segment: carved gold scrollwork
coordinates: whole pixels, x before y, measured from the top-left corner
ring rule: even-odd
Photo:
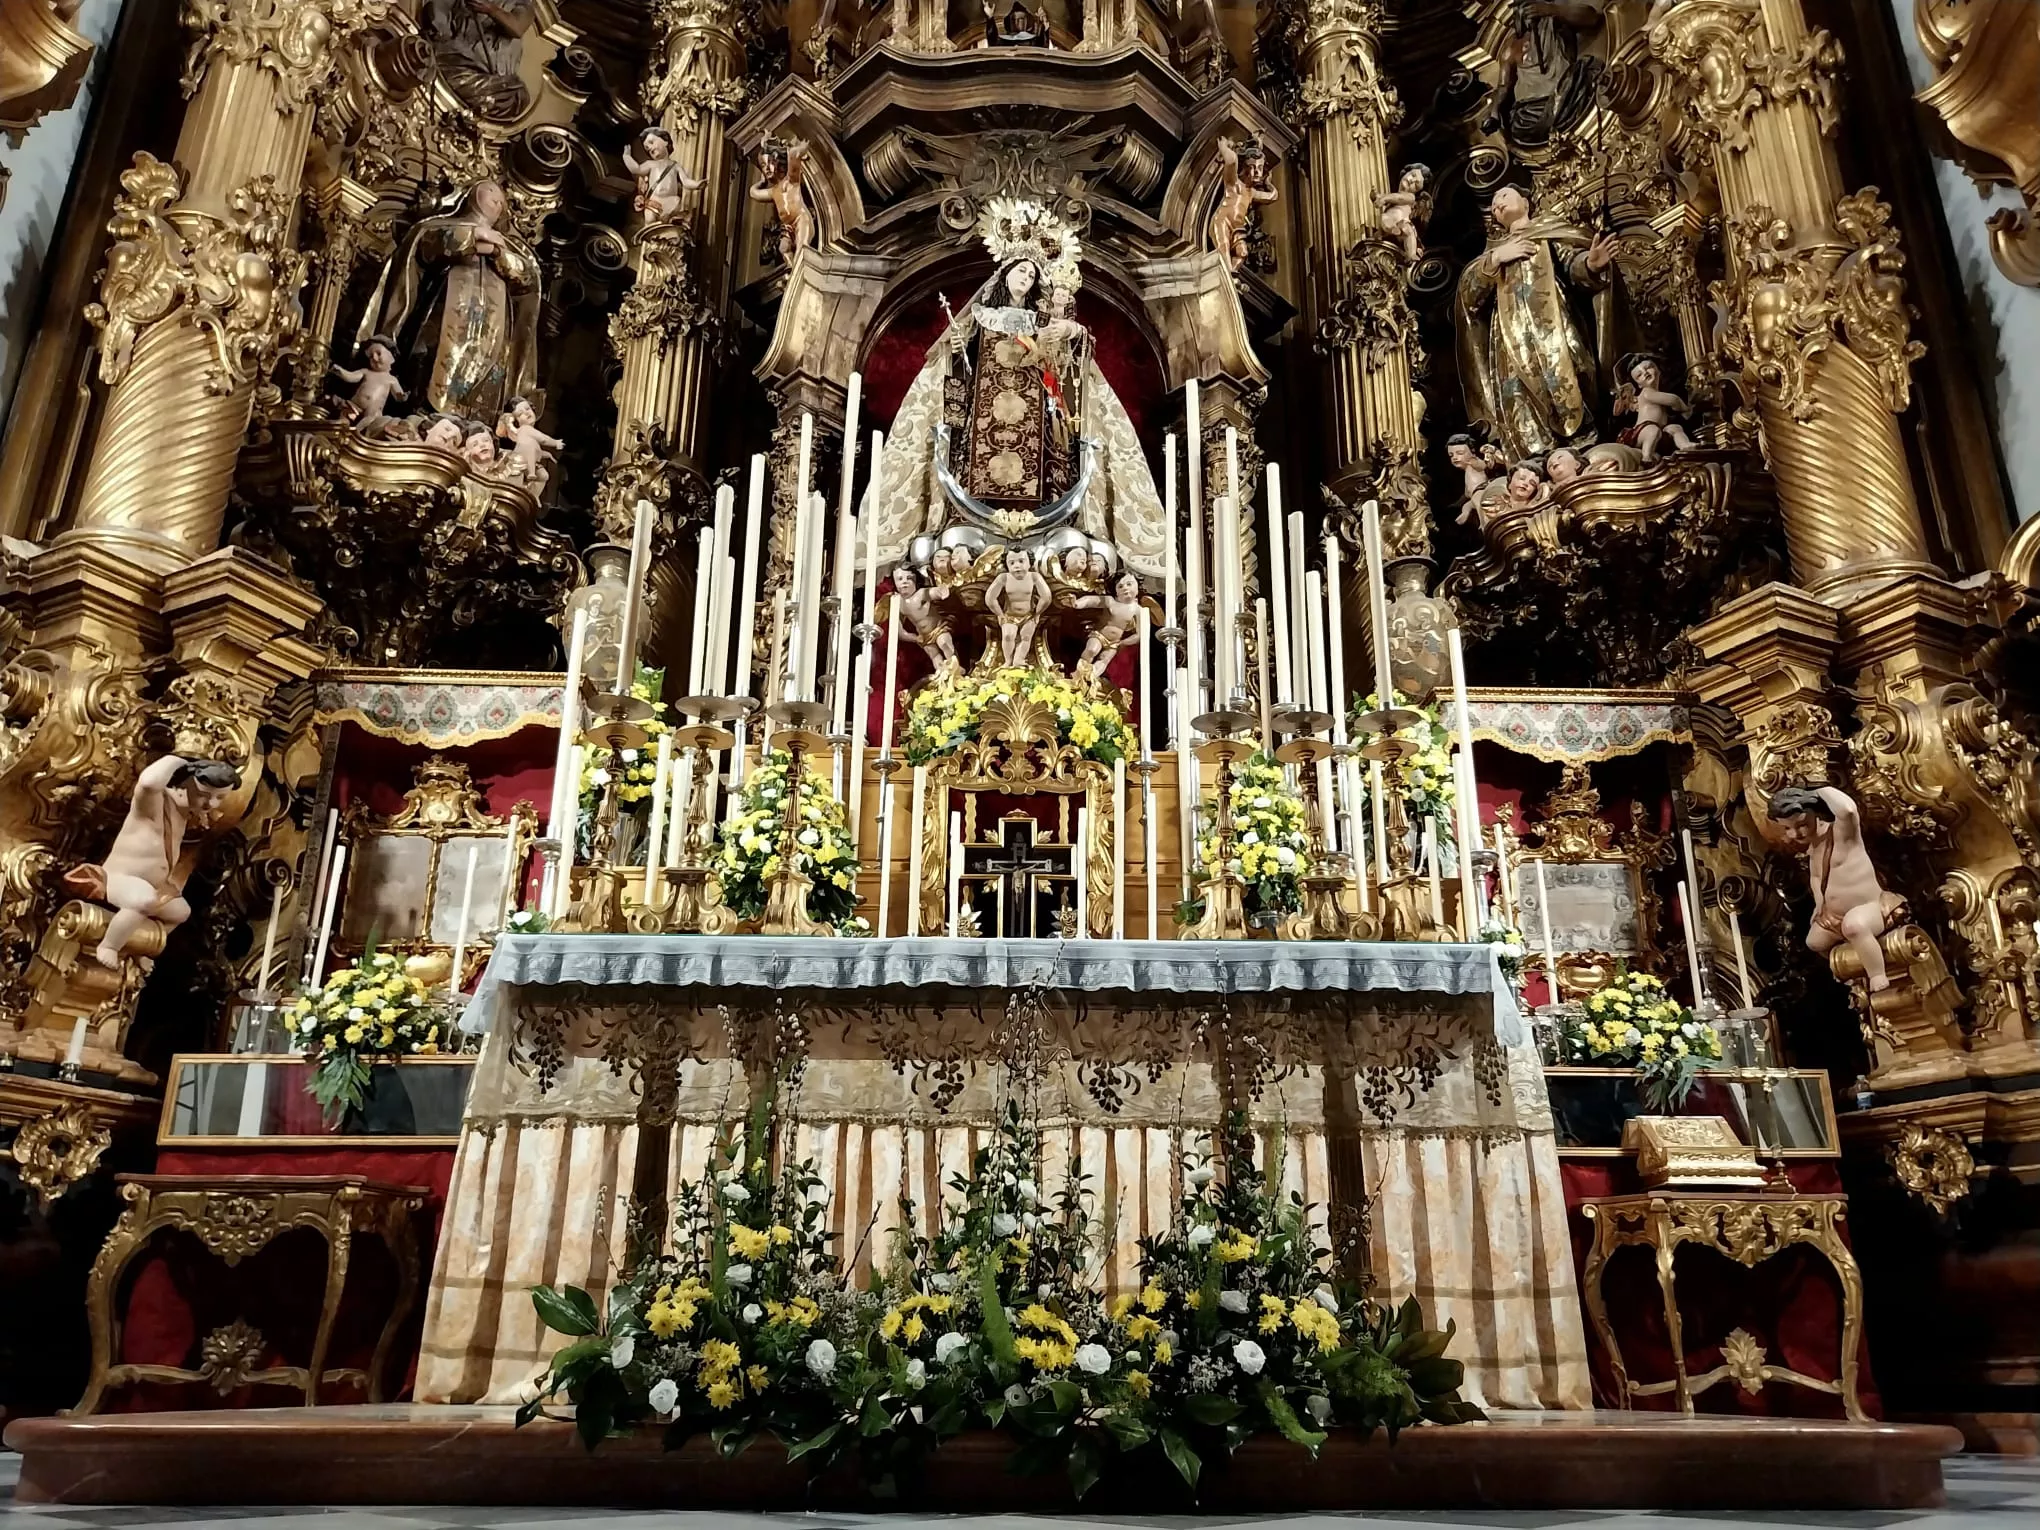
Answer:
[[[1322,355],[1357,347],[1371,370],[1380,370],[1397,354],[1407,355],[1412,369],[1421,369],[1426,360],[1419,334],[1419,326],[1406,298],[1406,263],[1399,247],[1383,239],[1361,239],[1345,256],[1339,297],[1331,312],[1320,320],[1315,345]]]
[[[35,1191],[44,1209],[93,1173],[112,1140],[109,1128],[97,1122],[87,1104],[75,1103],[28,1121],[20,1127],[10,1150],[22,1182]]]
[[[267,1341],[259,1331],[242,1319],[238,1318],[209,1333],[201,1343],[199,1375],[223,1395],[243,1385],[261,1368],[259,1363],[268,1349]]]
[[[262,1249],[282,1228],[277,1219],[278,1204],[274,1198],[222,1192],[206,1194],[191,1229],[206,1247],[230,1266]]]
[[[124,174],[109,229],[113,236],[97,301],[85,307],[85,317],[101,331],[100,380],[111,385],[127,374],[141,330],[178,312],[210,337],[213,360],[204,377],[206,392],[221,396],[265,377],[297,333],[303,317],[295,296],[304,279],[305,259],[288,241],[290,202],[270,175],[258,176],[231,194],[225,219],[177,205],[185,184],[177,168],[142,151]]]
[[[704,67],[713,50],[720,49],[734,56],[738,49],[739,6],[732,0],[661,0],[654,15],[660,33],[659,64],[647,78],[643,92],[647,112],[655,121],[669,114],[683,125],[694,126],[704,113],[731,119],[743,111],[751,99],[748,80]]]
[[[1750,0],[1691,0],[1675,7],[1649,31],[1650,51],[1682,85],[1681,103],[1687,116],[1703,131],[1703,146],[1716,142],[1738,153],[1751,147],[1751,118],[1764,107],[1804,102],[1812,109],[1821,134],[1832,135],[1840,120],[1841,47],[1829,33],[1816,27],[1785,48],[1772,45],[1761,10]]]
[[[335,67],[336,41],[365,26],[388,19],[397,10],[396,0],[182,0],[181,20],[196,35],[188,49],[182,83],[185,95],[193,95],[215,62],[257,67],[276,76],[276,108],[287,116],[303,108],[330,82]]]
[[[1888,1150],[1894,1170],[1902,1186],[1938,1214],[1946,1216],[1956,1203],[1968,1196],[1977,1165],[1961,1133],[1907,1120]]]
[[[637,279],[609,323],[610,342],[620,349],[634,339],[653,337],[670,346],[696,331],[707,331],[712,345],[719,323],[715,310],[703,293],[695,271],[696,247],[690,226],[680,222],[650,225],[639,237],[640,263]]]

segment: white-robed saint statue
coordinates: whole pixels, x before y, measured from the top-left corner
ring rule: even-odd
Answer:
[[[1132,569],[1157,577],[1164,571],[1164,514],[1152,474],[1127,412],[1096,364],[1091,335],[1073,316],[1081,250],[1075,233],[1039,204],[1000,198],[990,203],[979,228],[996,264],[993,273],[939,337],[899,406],[883,455],[876,538],[881,569],[903,557],[913,539],[959,523],[973,524],[1019,546],[1069,525],[1113,545]]]

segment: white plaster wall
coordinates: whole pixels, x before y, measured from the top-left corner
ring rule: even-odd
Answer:
[[[81,148],[92,102],[108,57],[107,45],[125,0],[84,0],[72,26],[99,46],[87,78],[71,108],[44,117],[16,148],[0,135],[0,164],[8,173],[4,205],[0,205],[0,420],[4,420],[11,402],[23,356],[40,320],[44,285],[44,264],[58,229],[68,188]]]
[[[1995,208],[2023,206],[2016,194],[2002,187],[1980,196],[1974,183],[1951,160],[1935,157],[1933,166],[1957,261],[1962,272],[1984,386],[1992,408],[2010,482],[2015,517],[2021,520],[2040,514],[2040,290],[2014,284],[1999,272],[1990,254],[1986,222]],[[1913,0],[1890,0],[1915,88],[1923,88],[1934,76],[1913,30]]]

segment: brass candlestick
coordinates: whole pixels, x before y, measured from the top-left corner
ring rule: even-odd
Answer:
[[[1184,930],[1182,939],[1246,939],[1248,931],[1244,909],[1245,883],[1230,867],[1233,833],[1230,793],[1234,778],[1232,761],[1251,753],[1251,741],[1237,736],[1253,724],[1258,715],[1247,707],[1245,697],[1235,696],[1228,705],[1194,719],[1194,728],[1209,737],[1193,751],[1197,760],[1217,762],[1215,819],[1216,869],[1203,883],[1204,913],[1197,923]]]
[[[1384,836],[1390,874],[1381,887],[1381,937],[1401,941],[1443,941],[1453,938],[1451,930],[1431,919],[1425,880],[1415,870],[1409,845],[1406,804],[1389,775],[1388,767],[1420,751],[1416,742],[1399,736],[1401,730],[1423,722],[1423,715],[1411,708],[1390,707],[1359,715],[1354,728],[1368,739],[1359,749],[1361,757],[1384,764],[1383,795]]]
[[[1277,723],[1300,733],[1276,752],[1278,763],[1296,766],[1305,807],[1311,870],[1298,880],[1303,891],[1303,910],[1285,919],[1280,934],[1287,939],[1374,939],[1380,925],[1373,915],[1349,911],[1342,900],[1350,875],[1350,859],[1326,852],[1324,829],[1325,805],[1320,797],[1316,769],[1319,762],[1335,758],[1337,747],[1313,734],[1330,724],[1329,715],[1286,707],[1278,716]]]
[[[625,749],[642,749],[648,737],[642,723],[654,714],[651,704],[628,694],[597,691],[591,685],[582,697],[583,714],[587,720],[578,741],[585,746],[608,749],[613,765],[598,804],[588,863],[578,904],[570,905],[568,926],[583,932],[624,933],[630,926],[623,893],[630,869],[614,859],[616,830],[620,811],[620,754]],[[571,877],[572,856],[564,858]]]
[[[834,935],[834,928],[813,919],[808,913],[807,899],[813,880],[797,869],[798,841],[801,820],[799,807],[806,757],[828,749],[828,737],[816,730],[828,715],[826,706],[813,702],[783,702],[767,709],[766,716],[775,723],[774,743],[789,753],[788,781],[780,868],[770,884],[762,929],[768,935]]]

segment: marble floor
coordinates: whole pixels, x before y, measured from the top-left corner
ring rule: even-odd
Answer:
[[[1289,1516],[1261,1519],[1245,1516],[1141,1516],[1055,1517],[976,1515],[914,1516],[940,1521],[944,1530],[1084,1530],[1091,1525],[1185,1530],[1335,1530],[1345,1522],[1364,1523],[1368,1530],[1457,1530],[1645,1530],[1678,1530],[1682,1526],[1845,1530],[2040,1530],[2040,1460],[1963,1455],[1944,1464],[1948,1503],[1944,1509],[1924,1511],[1636,1512],[1423,1512]],[[852,1514],[758,1514],[437,1507],[359,1509],[336,1506],[319,1508],[79,1507],[16,1505],[12,1497],[21,1458],[0,1451],[0,1530],[120,1530],[140,1526],[235,1530],[484,1530],[497,1526],[553,1530],[778,1530],[782,1527],[848,1530],[907,1517]]]

